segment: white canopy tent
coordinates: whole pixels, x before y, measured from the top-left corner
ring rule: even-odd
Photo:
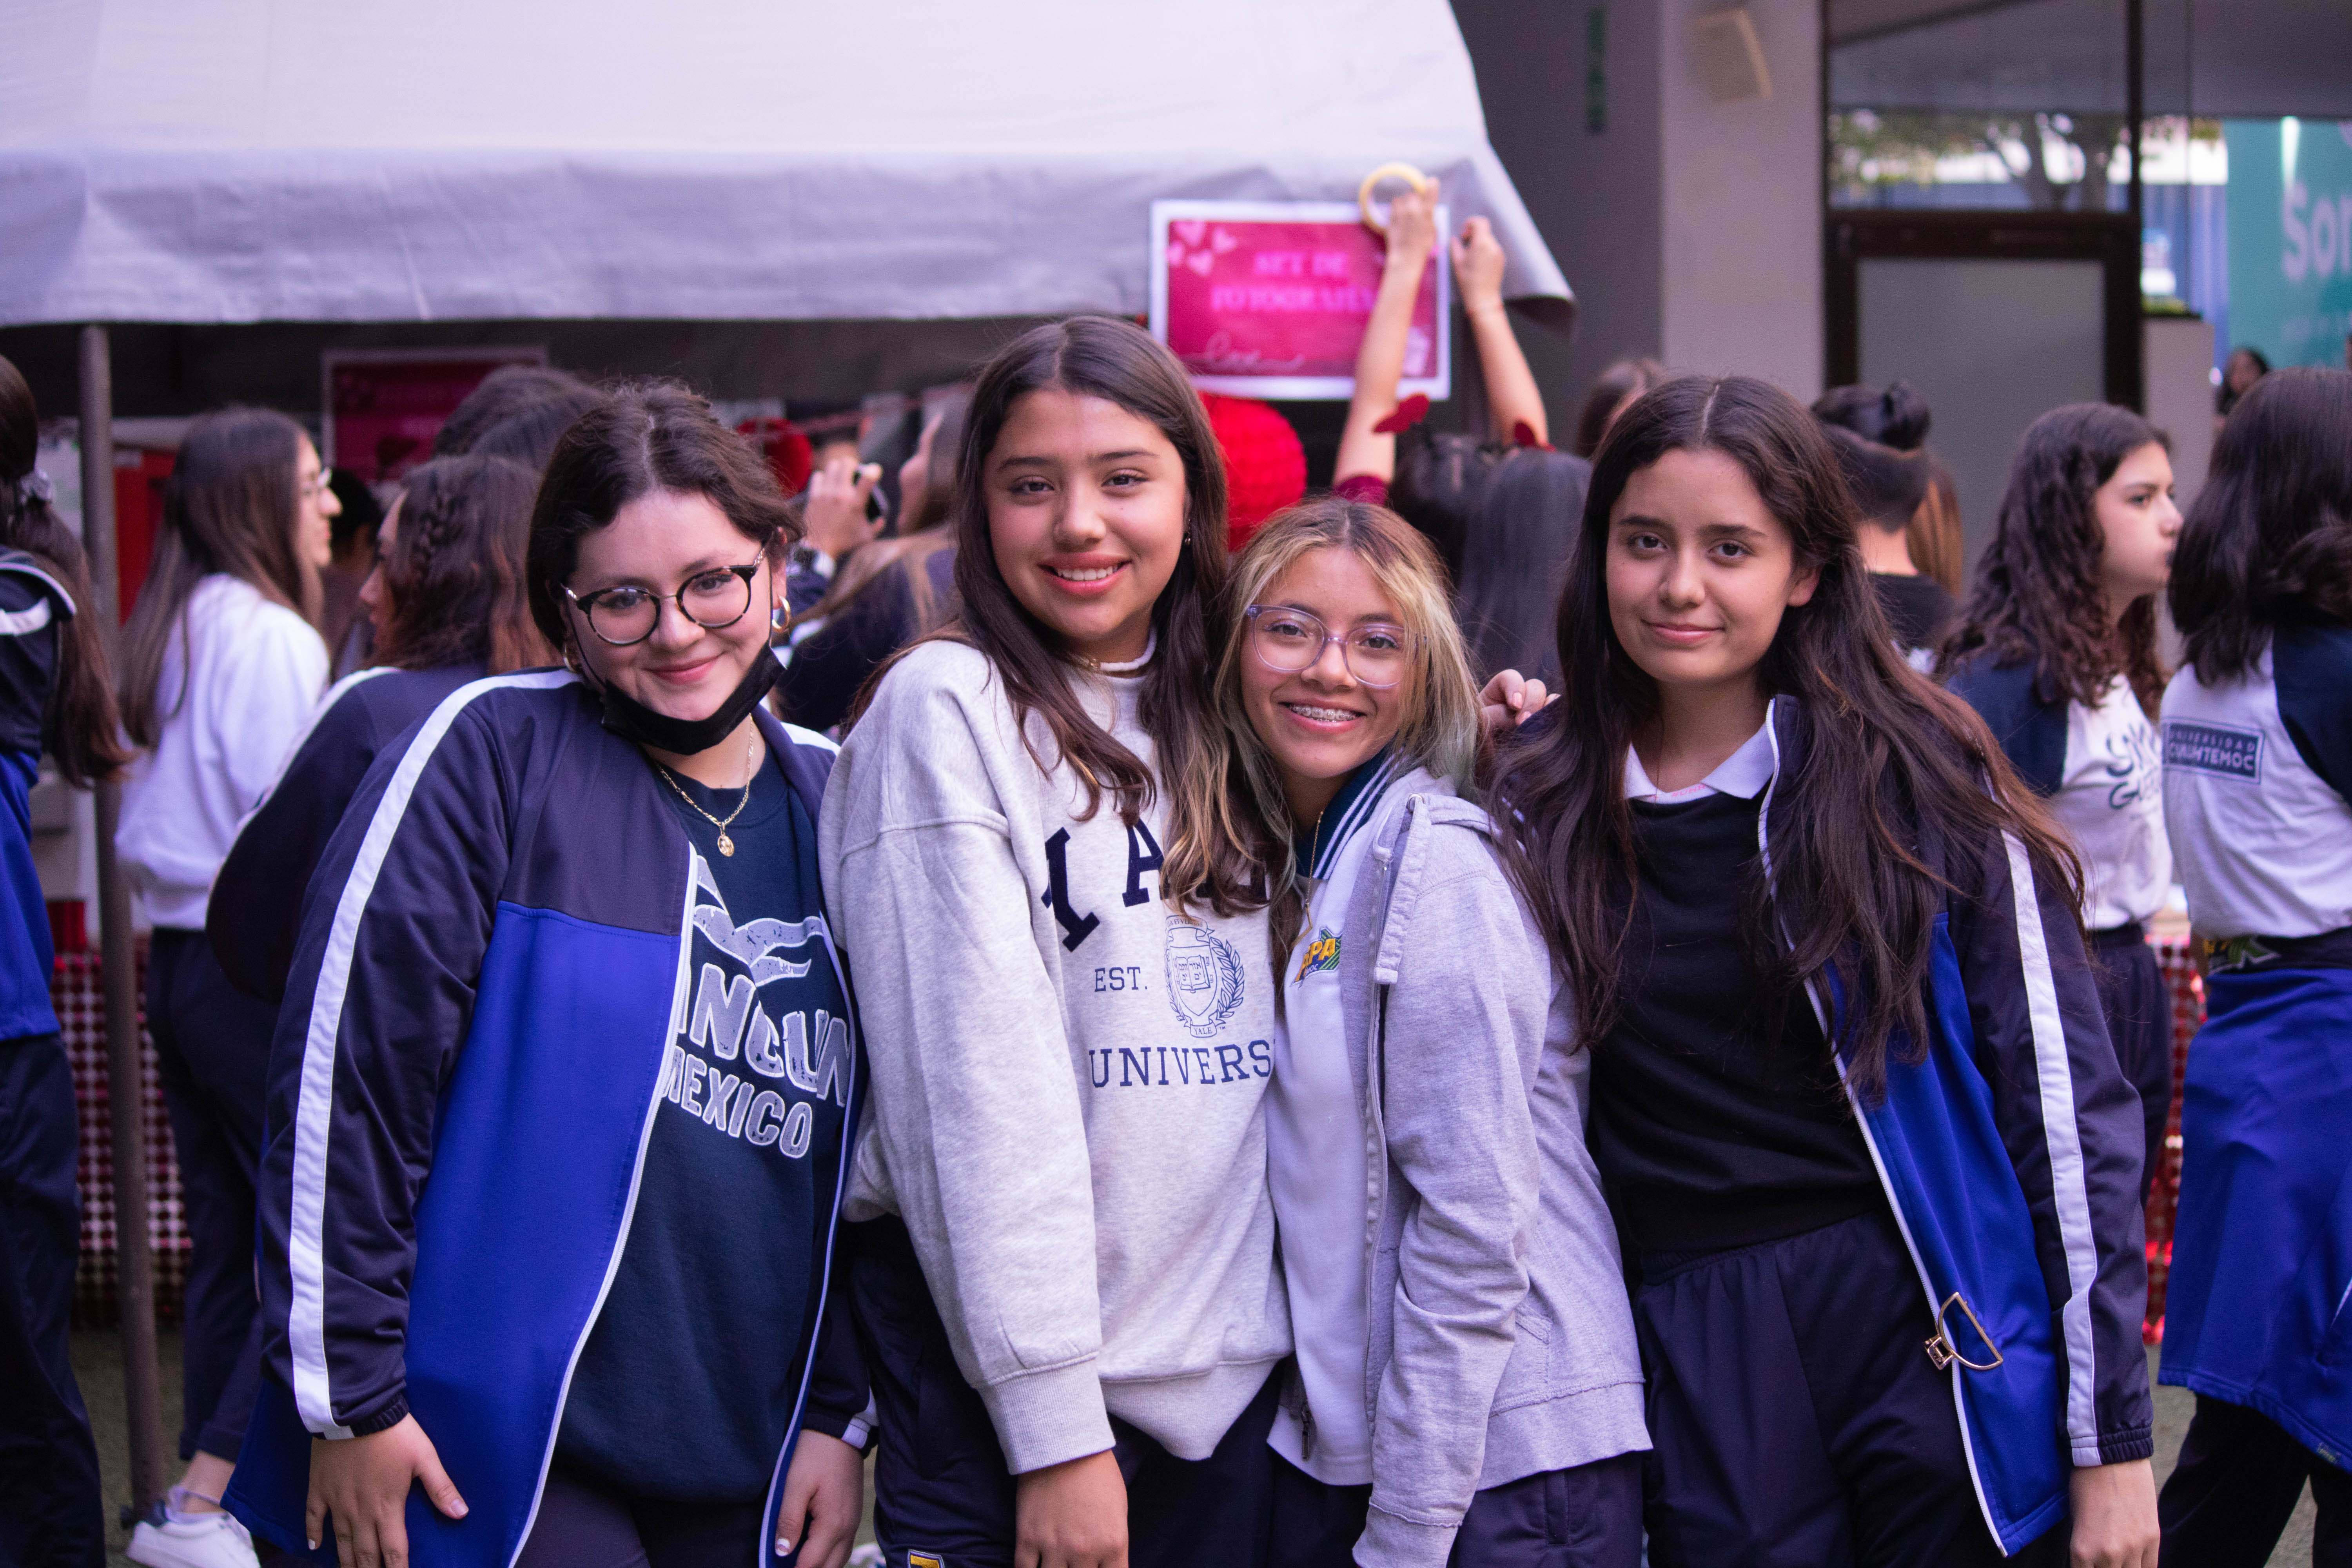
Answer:
[[[1148,205],[1158,197],[1321,199],[1349,196],[1370,167],[1401,158],[1442,179],[1455,216],[1487,215],[1512,258],[1506,292],[1564,310],[1570,289],[1488,143],[1471,64],[1446,0],[1197,0],[1182,8],[1112,0],[1024,0],[1016,6],[928,0],[648,6],[613,0],[428,0],[395,8],[323,0],[18,0],[0,89],[0,321],[373,321],[588,317],[788,320],[977,317],[1146,308]]]

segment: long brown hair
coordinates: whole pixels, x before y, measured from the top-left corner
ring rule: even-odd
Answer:
[[[2208,477],[2178,537],[2168,597],[2171,612],[2199,679],[2210,685],[2238,679],[2252,669],[2279,628],[2352,624],[2352,373],[2294,366],[2267,374],[2237,399],[2214,448]]]
[[[1079,663],[1017,599],[998,569],[992,540],[985,477],[986,462],[1016,404],[1031,393],[1052,388],[1104,399],[1157,427],[1181,460],[1186,487],[1183,540],[1172,574],[1154,603],[1151,618],[1158,650],[1140,678],[1139,718],[1156,746],[1162,778],[1184,779],[1215,720],[1202,679],[1218,644],[1212,622],[1226,581],[1226,490],[1222,463],[1205,410],[1182,368],[1162,345],[1131,322],[1104,316],[1077,316],[1032,328],[993,356],[978,374],[956,469],[954,519],[959,619],[934,635],[967,643],[989,658],[1025,736],[1030,714],[1041,717],[1059,757],[1069,763],[1084,784],[1090,816],[1108,792],[1121,820],[1132,825],[1156,793],[1153,773],[1138,756],[1089,717],[1066,677]],[[1213,876],[1197,889],[1220,916],[1253,906],[1246,889]],[[1192,816],[1181,790],[1171,803],[1169,854],[1209,830]],[[859,708],[897,661],[895,657],[866,685]],[[1032,752],[1041,770],[1054,764]]]
[[[125,628],[121,701],[124,730],[138,746],[155,745],[164,720],[178,709],[186,687],[166,699],[159,690],[167,647],[176,634],[187,656],[186,605],[206,575],[230,574],[317,626],[320,596],[317,569],[296,550],[298,461],[306,433],[285,415],[264,409],[232,405],[197,417],[187,430],[165,489],[162,518],[147,578]]]
[[[1988,654],[2000,664],[2032,663],[2042,698],[2095,707],[2117,674],[2125,675],[2147,715],[2156,716],[2167,678],[2158,652],[2154,595],[2136,600],[2112,626],[2098,575],[2105,541],[2094,498],[2129,455],[2164,437],[2137,413],[2108,404],[2077,404],[2052,410],[2029,426],[2012,464],[1994,534],[1979,563],[1971,591],[1937,658],[1940,675],[1968,658]]]
[[[1624,759],[1637,731],[1658,714],[1657,686],[1622,647],[1612,629],[1604,574],[1611,515],[1632,477],[1674,450],[1719,452],[1738,464],[1770,513],[1790,531],[1797,563],[1819,573],[1811,600],[1788,609],[1757,673],[1766,694],[1795,698],[1805,756],[1775,787],[1769,874],[1760,856],[1747,868],[1747,929],[1759,934],[1757,956],[1775,997],[1789,1001],[1814,984],[1844,999],[1836,1027],[1852,1081],[1865,1097],[1882,1089],[1890,1041],[1899,1029],[1920,1053],[1928,1038],[1925,1005],[1935,918],[1951,891],[1974,896],[1972,851],[2003,832],[2025,844],[2036,873],[2074,891],[2081,879],[2072,857],[1971,710],[1904,664],[1861,564],[1853,508],[1823,432],[1801,404],[1761,380],[1688,378],[1666,383],[1629,405],[1601,448],[1559,615],[1562,699],[1503,746],[1494,785],[1497,820],[1521,822],[1505,854],[1575,993],[1581,1040],[1597,1044],[1617,1015],[1622,944],[1637,888],[1631,809],[1623,795]],[[1946,880],[1923,854],[1927,837],[1958,844],[1947,865],[1965,884]]]
[[[525,586],[524,561],[539,477],[520,463],[488,455],[433,459],[405,477],[392,544],[378,564],[388,603],[387,627],[372,662],[405,670],[480,662],[490,675],[555,662],[557,656],[533,624]]]
[[[74,614],[59,629],[56,676],[45,720],[45,742],[63,777],[80,787],[111,775],[129,758],[118,738],[119,719],[108,669],[101,612],[93,594],[81,544],[32,483],[38,446],[38,413],[30,387],[12,363],[0,356],[0,546],[26,552],[65,589],[73,601]]]

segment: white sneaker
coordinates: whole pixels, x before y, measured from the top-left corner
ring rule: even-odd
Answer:
[[[183,1491],[175,1487],[134,1529],[124,1552],[128,1559],[147,1568],[257,1568],[257,1560],[247,1530],[226,1512],[187,1512],[173,1506]]]

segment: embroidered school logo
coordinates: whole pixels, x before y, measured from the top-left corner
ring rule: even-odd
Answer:
[[[2260,782],[2262,737],[2258,731],[2180,721],[2168,721],[2163,726],[2163,765],[2252,782]]]
[[[1340,939],[1327,927],[1319,927],[1315,938],[1305,950],[1294,984],[1303,981],[1308,973],[1337,969]]]
[[[1171,1005],[1190,1033],[1203,1038],[1213,1036],[1241,1003],[1244,988],[1243,966],[1230,943],[1203,927],[1170,921],[1165,952],[1167,984]]]

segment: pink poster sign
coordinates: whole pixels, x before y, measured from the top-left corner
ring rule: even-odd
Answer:
[[[1241,396],[1288,399],[1346,399],[1352,394],[1354,363],[1384,268],[1384,245],[1350,202],[1283,203],[1171,200],[1152,204],[1150,326],[1206,390]],[[1450,393],[1447,258],[1441,244],[1425,269],[1408,336],[1400,397],[1420,393],[1439,401]],[[1447,232],[1445,212],[1436,214],[1440,234]]]
[[[545,363],[545,350],[534,347],[333,352],[325,355],[325,459],[329,467],[354,471],[371,487],[395,482],[431,456],[432,440],[449,414],[493,369],[513,363]]]

